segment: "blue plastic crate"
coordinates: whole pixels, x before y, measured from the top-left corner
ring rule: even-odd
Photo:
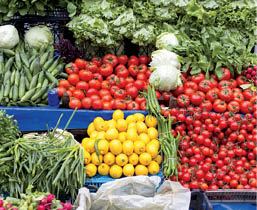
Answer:
[[[86,179],[85,183],[85,187],[87,187],[90,191],[91,192],[96,192],[98,188],[100,188],[101,185],[108,182],[116,180],[117,179],[114,179],[109,176],[104,176],[97,174],[97,175],[89,179]],[[162,179],[163,175],[161,169],[158,174],[154,175],[147,175],[150,176],[158,176]],[[161,180],[160,184],[159,187],[160,186],[163,180]],[[120,177],[122,178],[126,177],[124,176]],[[160,187],[156,188],[158,189]]]

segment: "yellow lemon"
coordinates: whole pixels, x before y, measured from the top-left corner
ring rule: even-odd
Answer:
[[[112,119],[112,120],[107,121],[108,127],[109,128],[116,128],[116,121]]]
[[[94,164],[90,163],[91,164],[86,165],[85,169],[86,167],[86,175],[90,177],[92,177],[96,175],[97,169],[97,168]]]
[[[102,155],[106,154],[107,153],[108,153],[109,148],[109,144],[107,140],[101,140],[99,141],[97,146],[98,146],[99,153]]]
[[[150,164],[152,160],[152,158],[150,154],[148,153],[142,153],[139,157],[139,161],[141,164],[146,166]]]
[[[107,176],[109,172],[110,167],[106,164],[104,163],[102,163],[102,164],[98,166],[98,173],[103,176]]]
[[[151,175],[155,175],[159,173],[160,168],[158,163],[154,161],[151,161],[149,165],[148,166],[148,171]]]
[[[129,163],[131,163],[133,165],[137,165],[138,163],[138,155],[135,153],[134,153],[130,155],[129,158]]]
[[[108,153],[104,155],[104,163],[108,165],[111,165],[115,163],[115,156],[110,152],[108,152]]]
[[[142,165],[137,165],[135,168],[135,173],[138,177],[138,175],[143,175],[147,176],[148,174],[148,170],[146,166]]]
[[[116,124],[117,129],[121,132],[123,132],[127,131],[127,121],[123,119],[118,119],[117,122],[117,126]]]
[[[141,133],[139,136],[138,140],[142,141],[146,144],[145,145],[149,143],[150,141],[150,140],[149,136],[145,133]]]
[[[158,132],[156,128],[151,127],[147,129],[147,133],[150,139],[152,140],[158,138]]]
[[[95,152],[95,146],[94,148],[95,143],[95,139],[88,138],[85,143],[85,147],[84,147],[86,151],[89,151],[87,152],[91,153]]]
[[[126,120],[128,124],[132,123],[136,123],[136,117],[134,115],[131,115],[127,116]]]
[[[123,145],[123,153],[129,156],[130,155],[133,153],[134,147],[133,141],[129,140],[128,140],[124,142]]]
[[[123,111],[119,110],[115,110],[113,114],[113,117],[111,117],[115,120],[122,119],[124,119],[124,115]]]
[[[145,152],[145,143],[142,141],[135,141],[134,144],[134,152],[139,155]]]
[[[137,129],[136,124],[136,122],[132,122],[128,124],[128,129],[132,129],[130,128],[134,129]]]
[[[122,175],[122,168],[121,167],[117,165],[113,165],[113,167],[112,165],[109,172],[111,177],[114,178],[120,178]]]
[[[103,156],[101,155],[98,156],[95,151],[93,154],[92,152],[91,158],[91,162],[95,165],[100,165],[101,164],[103,160]]]
[[[81,144],[81,145],[85,150],[86,146],[87,141],[91,140],[90,139],[90,138],[85,137],[87,138],[83,138]]]
[[[98,132],[97,131],[93,131],[90,135],[90,138],[95,139],[97,138],[98,134]]]
[[[149,142],[153,144],[157,147],[157,150],[159,150],[160,144],[159,140],[155,139],[154,139]]]
[[[137,123],[138,121],[142,121],[142,123],[145,119],[145,116],[143,114],[139,113],[135,113],[134,115],[136,119]]]
[[[105,122],[104,122],[103,118],[99,117],[96,117],[93,122],[94,124],[95,130],[100,131],[102,131],[103,130],[105,126]]]
[[[148,127],[156,127],[157,125],[157,120],[154,116],[150,115],[147,115],[145,118],[145,122]]]
[[[98,132],[96,139],[105,139],[105,132],[103,131],[99,131],[101,132]]]
[[[154,143],[150,143],[146,145],[146,152],[150,154],[152,158],[155,158],[158,154],[158,149]]]
[[[140,133],[147,133],[147,127],[145,123],[141,121],[140,121],[136,123],[137,128],[137,132]]]
[[[157,155],[154,160],[155,161],[160,165],[162,161],[162,156],[161,155]]]
[[[118,134],[119,134],[117,129],[115,128],[109,128],[106,132],[105,136],[107,140],[111,140],[116,139],[118,138]]]
[[[117,155],[121,153],[122,151],[122,143],[118,140],[112,140],[109,145],[110,150],[112,154]]]
[[[87,131],[87,132],[90,137],[90,134],[94,131],[95,131],[94,123],[93,122],[89,124]]]
[[[90,153],[85,150],[84,151],[84,161],[86,165],[90,163],[91,159]]]
[[[136,141],[138,137],[136,129],[130,128],[127,130],[127,140],[129,140]]]
[[[123,172],[124,176],[128,176],[126,177],[130,176],[133,176],[134,174],[134,170],[135,172],[134,166],[131,164],[126,164],[123,168]]]
[[[127,137],[127,133],[125,132],[120,132],[118,136],[118,141],[119,139],[122,143],[126,141]]]
[[[116,164],[120,166],[123,166],[127,164],[128,163],[128,159],[127,155],[126,155],[122,153],[122,154],[117,155],[116,158]]]

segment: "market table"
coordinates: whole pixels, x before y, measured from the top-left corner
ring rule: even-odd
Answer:
[[[63,129],[68,121],[74,110],[70,109],[58,108],[54,108],[49,106],[47,107],[0,107],[0,110],[6,110],[7,115],[13,115],[15,120],[17,120],[19,129],[22,131],[40,131],[47,130],[47,124],[50,129],[55,127],[59,118],[63,113],[63,116],[59,125],[58,128]],[[87,128],[89,124],[93,121],[95,117],[100,116],[105,120],[111,119],[113,114],[114,110],[103,110],[99,111],[89,110],[77,110],[67,129],[82,129]],[[145,115],[147,114],[147,111],[124,111],[125,117],[131,114],[137,113],[139,112]]]

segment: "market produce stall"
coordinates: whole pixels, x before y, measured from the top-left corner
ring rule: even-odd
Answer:
[[[128,1],[105,0],[87,1],[81,0],[59,1],[17,1],[0,1],[0,193],[11,197],[4,199],[0,198],[0,210],[34,209],[43,210],[78,209],[120,208],[125,209],[129,206],[126,202],[139,209],[151,208],[200,209],[251,209],[256,208],[257,170],[256,164],[257,148],[257,97],[256,93],[257,77],[256,30],[256,3],[252,1],[226,1],[174,0],[156,1],[152,0]],[[183,196],[186,204],[182,206]]]

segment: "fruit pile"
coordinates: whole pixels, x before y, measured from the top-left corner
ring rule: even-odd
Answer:
[[[128,59],[127,55],[117,56],[108,53],[103,58],[95,57],[90,61],[86,61],[82,59],[76,59],[74,63],[70,64],[66,69],[66,71],[69,75],[67,79],[60,80],[57,88],[58,94],[61,98],[66,92],[70,97],[69,107],[73,109],[75,108],[92,109],[98,110],[102,109],[107,110],[117,109],[126,110],[124,109],[133,110],[146,110],[145,98],[139,93],[147,88],[147,83],[151,73],[147,66],[149,59],[147,56],[132,56]]]
[[[121,110],[114,111],[112,120],[105,121],[100,117],[96,117],[92,123],[88,127],[88,133],[89,137],[82,140],[82,147],[84,148],[86,169],[86,173],[88,177],[92,177],[96,175],[97,171],[101,175],[105,176],[109,174],[113,178],[120,178],[123,174],[124,176],[143,175],[151,174],[152,175],[158,174],[160,169],[159,165],[163,159],[158,154],[160,145],[158,139],[157,141],[158,133],[156,128],[157,120],[153,117],[148,115],[145,117],[142,113],[137,113],[130,115],[125,119],[124,114]]]

